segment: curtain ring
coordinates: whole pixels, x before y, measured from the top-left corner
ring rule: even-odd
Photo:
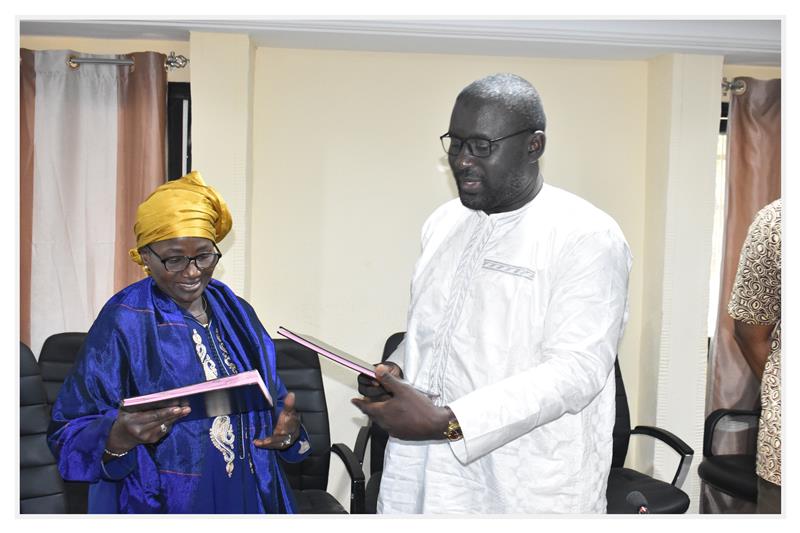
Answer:
[[[67,59],[67,64],[72,70],[76,70],[80,68],[80,64],[74,61],[75,57],[77,56],[69,56]]]
[[[743,95],[747,90],[747,85],[745,81],[741,79],[735,79],[731,86],[731,91],[733,95],[739,96]]]

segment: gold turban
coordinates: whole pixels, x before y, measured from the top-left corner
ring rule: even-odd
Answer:
[[[144,265],[137,250],[151,243],[179,237],[200,237],[209,239],[216,243],[222,240],[231,229],[232,219],[226,203],[214,188],[207,186],[198,172],[194,171],[177,180],[171,181],[158,187],[138,208],[134,231],[137,239],[136,248],[130,250],[130,256],[137,264]]]

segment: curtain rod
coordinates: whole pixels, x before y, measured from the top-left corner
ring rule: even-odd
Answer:
[[[106,58],[96,58],[69,56],[66,63],[73,69],[78,69],[81,64],[107,64],[129,66],[135,67],[135,61],[130,58],[122,58],[118,59]],[[179,68],[185,68],[189,62],[189,59],[182,55],[175,55],[175,51],[171,51],[165,60],[164,65],[166,69],[171,70]]]

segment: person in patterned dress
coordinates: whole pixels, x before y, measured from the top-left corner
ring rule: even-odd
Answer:
[[[310,454],[310,444],[294,407],[294,394],[288,392],[277,374],[273,343],[250,305],[212,276],[221,255],[216,244],[231,230],[232,222],[227,205],[214,189],[206,185],[196,171],[159,187],[138,208],[135,228],[137,246],[130,254],[149,276],[123,289],[107,302],[90,329],[70,375],[65,380],[53,409],[48,441],[64,480],[89,482],[89,513],[294,513],[293,493],[277,459],[296,462]],[[117,408],[121,400],[247,371],[257,369],[276,404],[269,410],[191,420],[189,407],[172,407],[132,413]]]
[[[741,251],[740,258],[727,312],[734,320],[734,336],[746,361],[761,383],[760,390],[761,412],[757,439],[756,472],[758,479],[757,513],[781,513],[781,507],[781,325],[781,222],[782,200],[778,199],[761,209],[750,226]]]

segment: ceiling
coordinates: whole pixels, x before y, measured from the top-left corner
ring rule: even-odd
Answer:
[[[428,19],[253,19],[159,20],[20,20],[20,35],[89,37],[107,39],[147,39],[188,41],[190,32],[225,32],[248,34],[258,47],[310,48],[400,52],[624,60],[644,60],[666,53],[688,53],[725,56],[725,64],[780,66],[782,45],[781,19],[731,20],[692,19],[680,20],[658,19],[593,20],[495,19],[483,20],[471,18],[442,20]]]

